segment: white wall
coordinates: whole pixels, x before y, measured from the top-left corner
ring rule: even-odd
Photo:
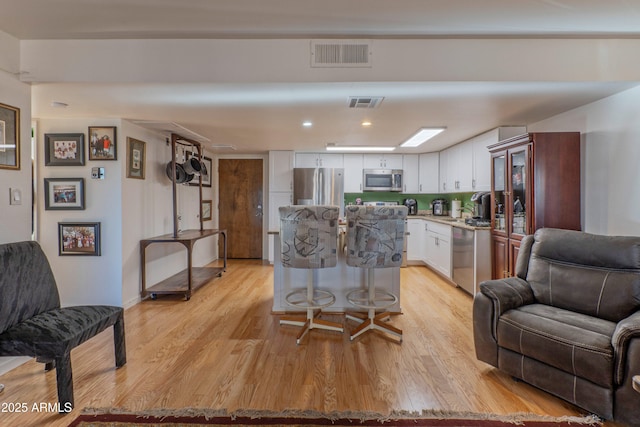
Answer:
[[[19,45],[18,40],[0,31],[0,103],[20,109],[20,170],[0,169],[0,219],[0,243],[4,243],[27,240],[31,239],[31,205],[32,201],[31,168],[31,87],[19,81],[16,75],[10,73],[19,71]],[[21,190],[23,200],[21,205],[9,205],[9,192],[11,187]]]
[[[640,236],[640,123],[640,86],[528,126],[529,132],[544,131],[578,131],[582,133],[582,191],[583,231],[599,234]]]
[[[120,119],[94,119],[38,120],[37,141],[39,178],[37,184],[39,196],[37,200],[38,212],[39,241],[48,257],[58,284],[62,305],[101,304],[122,305],[122,272],[121,265],[122,241],[121,237],[122,211],[120,196],[121,179],[122,137],[118,128],[116,135],[118,161],[88,161],[87,134],[89,126],[120,126]],[[101,222],[101,256],[58,256],[58,226],[59,222]],[[83,133],[85,138],[85,166],[44,166],[44,135],[50,133]],[[44,201],[44,178],[84,178],[85,188],[85,210],[45,210]],[[105,180],[91,180],[91,167],[105,167]]]
[[[132,305],[140,300],[141,278],[139,240],[173,232],[172,185],[165,173],[166,164],[171,158],[171,151],[164,136],[133,124],[125,120],[92,118],[60,120],[42,119],[38,121],[39,183],[38,210],[39,214],[40,242],[48,256],[57,281],[63,305],[92,304]],[[117,161],[89,161],[87,156],[84,166],[44,166],[44,134],[49,133],[84,133],[86,139],[88,126],[117,126]],[[58,256],[58,222],[95,222],[101,222],[101,256]],[[44,178],[68,178],[83,177],[85,181],[85,210],[71,211],[53,211],[44,209]],[[147,286],[151,285],[186,268],[186,250],[179,244],[157,244],[147,248]],[[178,188],[179,212],[183,215],[182,229],[199,228],[198,188],[180,184]],[[127,136],[145,142],[145,179],[126,178]],[[207,244],[199,244],[194,254],[194,266],[203,265],[217,258],[217,247],[212,238]],[[105,167],[105,180],[93,180],[91,177],[91,167]],[[206,189],[203,198],[212,200],[212,189]]]
[[[20,109],[20,170],[14,170],[0,169],[0,240],[0,244],[27,240],[31,240],[31,213],[32,199],[31,166],[31,87],[19,81],[17,77],[10,72],[19,72],[19,44],[18,40],[0,31],[0,103]],[[0,374],[5,372],[30,359],[24,357],[0,357]],[[16,188],[21,190],[23,200],[21,205],[9,205],[9,188]]]
[[[171,147],[167,144],[165,136],[123,120],[121,134],[146,142],[146,167],[145,180],[126,178],[125,156],[126,136],[122,141],[123,154],[122,158],[122,256],[123,292],[122,301],[126,307],[140,301],[141,281],[140,240],[173,232],[173,211],[172,184],[166,174],[166,165],[171,159]],[[186,250],[181,244],[153,244],[146,248],[146,283],[148,287],[186,268]],[[182,218],[181,229],[199,229],[198,187],[183,185],[177,185],[178,213]],[[195,244],[193,258],[193,266],[202,266],[217,258],[217,238],[209,238]],[[203,188],[203,199],[212,200],[213,188]],[[213,228],[212,222],[207,221],[204,228]],[[176,161],[182,162],[181,155]]]

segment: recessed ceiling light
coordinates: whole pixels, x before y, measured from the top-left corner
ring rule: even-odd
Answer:
[[[416,147],[420,145],[438,134],[445,130],[446,128],[443,127],[439,128],[422,128],[414,135],[400,145],[402,147]]]
[[[303,127],[310,127],[314,124],[310,121],[304,121],[302,124]]]
[[[366,120],[361,123],[361,125],[364,127],[368,127],[372,125],[372,122],[367,120]]]
[[[331,144],[326,146],[326,151],[347,151],[370,152],[381,152],[379,151],[385,152],[392,151],[396,149],[396,147],[388,146],[345,146],[331,145]]]

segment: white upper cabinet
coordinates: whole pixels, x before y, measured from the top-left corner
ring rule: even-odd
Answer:
[[[452,192],[453,185],[448,183],[448,170],[449,164],[448,160],[450,151],[449,149],[439,152],[439,159],[439,193],[445,193]]]
[[[487,147],[508,138],[526,133],[526,127],[514,126],[512,127],[501,127],[472,138],[448,148],[440,152],[440,182],[439,193],[445,193],[490,191],[491,185],[491,157]]]
[[[293,151],[269,151],[269,191],[293,191],[293,175],[294,153]]]
[[[419,186],[418,193],[427,194],[439,193],[439,155],[438,151],[433,153],[425,153],[419,155]]]
[[[344,193],[361,193],[363,190],[363,154],[344,154]]]
[[[295,167],[310,168],[343,168],[344,166],[342,154],[326,153],[296,153],[295,158]]]
[[[403,156],[400,154],[364,154],[364,169],[403,169]]]
[[[468,192],[472,191],[473,150],[473,144],[467,141],[453,147],[452,155],[449,156],[449,172],[453,186],[452,192]]]
[[[403,173],[403,183],[402,192],[412,194],[419,193],[419,156],[415,154],[410,154],[408,155],[403,155],[403,163],[402,167]]]
[[[473,180],[472,185],[473,191],[491,191],[491,154],[487,148],[487,146],[497,143],[497,129],[484,134],[483,134],[473,139]]]

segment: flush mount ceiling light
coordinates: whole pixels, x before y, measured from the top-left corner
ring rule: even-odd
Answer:
[[[437,135],[447,128],[441,127],[439,128],[422,128],[415,134],[399,146],[403,147],[416,147]]]
[[[340,146],[333,144],[329,144],[325,147],[327,151],[344,151],[367,152],[388,152],[392,151],[396,149],[396,147],[384,146]]]

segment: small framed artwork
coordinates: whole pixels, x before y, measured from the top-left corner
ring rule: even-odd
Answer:
[[[85,164],[84,149],[84,134],[80,133],[68,133],[64,134],[45,134],[45,166],[81,166]]]
[[[145,147],[146,143],[142,141],[133,138],[127,137],[127,178],[145,179]]]
[[[0,103],[0,169],[9,169],[20,170],[20,132],[19,128],[20,122],[20,110],[21,109]]]
[[[59,256],[68,255],[101,256],[100,249],[101,244],[100,239],[100,222],[82,222],[78,223],[58,223],[59,251]]]
[[[45,210],[85,210],[84,183],[84,178],[44,178],[45,206]]]
[[[212,220],[212,200],[203,200],[202,203],[202,219],[203,221],[207,221]]]
[[[89,160],[117,160],[116,127],[88,127],[89,145]]]
[[[202,187],[212,187],[211,179],[212,163],[212,159],[202,155],[201,159],[202,169],[200,175],[202,178]],[[189,186],[199,186],[199,182],[196,178],[188,183]],[[197,155],[187,152],[187,159],[191,157]]]

